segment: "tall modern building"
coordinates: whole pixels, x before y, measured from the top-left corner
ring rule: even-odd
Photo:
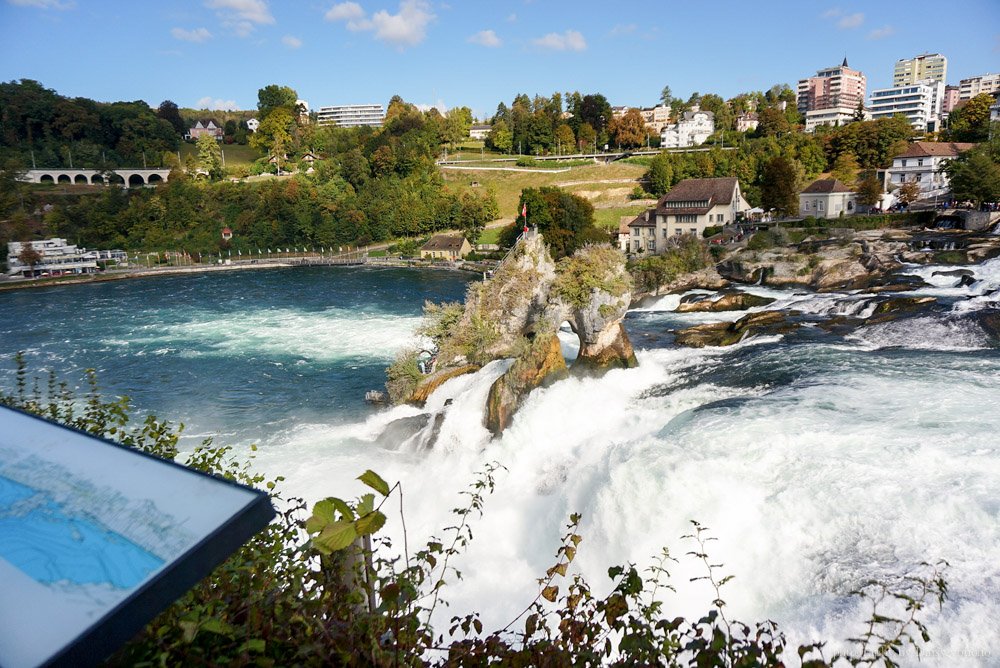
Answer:
[[[928,79],[916,83],[872,91],[869,108],[871,119],[888,118],[904,114],[914,129],[920,132],[935,131],[940,117],[944,90],[944,83]]]
[[[335,125],[341,127],[350,127],[369,126],[378,127],[382,125],[385,115],[382,105],[376,104],[364,104],[362,105],[345,105],[320,107],[317,112],[317,121],[319,125]]]
[[[958,85],[946,85],[942,105],[942,114],[948,114],[952,111],[959,101],[960,89]]]
[[[985,93],[993,95],[1000,93],[1000,74],[987,74],[960,80],[959,87],[959,100],[968,100],[980,94]]]
[[[931,54],[925,53],[910,59],[901,59],[896,62],[893,74],[893,87],[907,86],[925,80],[930,80],[940,83],[946,83],[947,67],[947,58],[940,54]]]
[[[812,131],[819,125],[839,125],[849,121],[855,114],[859,105],[864,103],[866,91],[866,76],[859,71],[849,68],[846,57],[841,66],[819,70],[816,75],[799,81],[797,91],[797,108],[806,118],[806,131]]]

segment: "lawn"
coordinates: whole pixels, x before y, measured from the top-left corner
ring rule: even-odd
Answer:
[[[517,207],[522,189],[562,184],[567,191],[592,190],[605,191],[626,189],[630,192],[635,184],[614,181],[625,179],[635,180],[642,177],[647,168],[638,165],[616,162],[608,164],[590,164],[555,173],[485,171],[441,169],[445,182],[459,190],[471,188],[473,183],[479,183],[475,190],[492,190],[496,196],[500,211],[500,216],[513,218],[518,213]],[[601,200],[599,192],[594,200]],[[617,198],[625,205],[625,198]],[[602,185],[600,181],[613,181]]]
[[[231,144],[222,144],[221,147],[224,153],[225,161],[227,167],[248,166],[263,155],[259,151],[247,145]],[[192,155],[197,159],[197,148],[196,144],[182,141],[180,151],[182,161],[186,159],[188,155]]]
[[[595,210],[595,227],[613,230],[618,230],[621,217],[628,215],[634,217],[646,209],[648,207],[631,205],[620,207],[599,209]]]

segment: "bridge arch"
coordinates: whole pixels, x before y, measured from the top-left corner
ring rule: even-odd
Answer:
[[[131,187],[141,186],[145,185],[145,181],[144,177],[140,174],[133,173],[129,175],[128,180],[128,186]]]
[[[68,184],[72,183],[71,177],[67,174],[59,174],[57,178],[57,182],[61,184]]]
[[[74,184],[81,185],[88,185],[88,180],[85,174],[77,174],[74,178]]]
[[[91,178],[91,184],[104,184],[105,180],[103,176],[99,174],[94,174]]]
[[[148,184],[152,185],[155,184],[159,184],[163,183],[163,178],[158,174],[154,173],[149,175],[148,180]]]
[[[48,184],[54,184],[56,179],[50,174],[42,174],[39,178],[39,183]]]

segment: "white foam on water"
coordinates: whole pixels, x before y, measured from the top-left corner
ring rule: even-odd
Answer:
[[[177,349],[183,350],[185,355],[231,357],[254,355],[270,357],[297,357],[312,361],[327,361],[352,358],[369,358],[390,359],[401,349],[419,344],[419,340],[413,333],[422,318],[334,309],[314,312],[285,309],[264,309],[231,316],[208,312],[193,312],[184,322],[161,325],[146,325],[138,328],[124,344],[129,346],[154,348],[153,354],[161,354]],[[109,345],[117,345],[116,339],[102,341]]]
[[[608,591],[607,566],[632,561],[645,566],[664,544],[678,557],[694,547],[681,539],[693,518],[712,528],[711,556],[736,578],[723,590],[730,614],[745,620],[776,619],[794,642],[841,640],[858,633],[868,613],[848,592],[870,577],[896,578],[924,560],[947,559],[952,565],[946,575],[953,597],[941,613],[928,609],[932,646],[943,658],[925,655],[927,665],[960,665],[953,652],[1000,652],[1000,633],[991,621],[1000,618],[1000,469],[1000,375],[971,362],[943,369],[867,359],[872,353],[854,347],[826,348],[825,356],[836,358],[805,379],[775,391],[678,382],[780,337],[762,337],[729,349],[640,351],[638,369],[611,371],[599,379],[572,377],[532,393],[501,438],[491,439],[482,424],[485,395],[505,363],[447,382],[423,408],[388,408],[353,426],[303,425],[266,443],[259,456],[268,469],[286,476],[288,490],[313,502],[330,494],[349,497],[364,491],[354,478],[369,467],[403,484],[409,543],[413,550],[454,522],[448,510],[463,503],[460,495],[486,461],[500,461],[495,493],[486,500],[484,516],[473,521],[474,540],[457,563],[465,579],[449,582],[443,593],[451,604],[436,621],[443,625],[451,615],[478,609],[488,629],[505,625],[537,594],[535,581],[550,565],[569,513],[583,513],[582,543],[575,563],[599,593]],[[702,574],[690,558],[671,568],[676,594],[665,593],[669,614],[698,615],[706,610],[712,592],[688,578]],[[443,416],[435,444],[428,451],[415,436],[405,447],[380,447],[374,441],[389,422],[423,413]],[[926,346],[938,350],[961,334],[928,317]],[[390,516],[387,530],[401,546],[399,517]],[[671,392],[648,392],[660,386],[679,387]]]
[[[991,348],[986,332],[972,320],[963,318],[928,316],[918,316],[861,327],[845,338],[856,341],[870,349],[889,348],[901,348],[915,350],[969,351]]]

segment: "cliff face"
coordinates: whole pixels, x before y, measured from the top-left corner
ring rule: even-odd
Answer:
[[[432,389],[431,384],[449,369],[485,364],[494,359],[514,357],[515,363],[492,386],[487,403],[486,426],[497,435],[509,425],[517,409],[531,390],[566,375],[567,368],[561,353],[557,332],[562,322],[568,322],[580,340],[580,352],[572,370],[584,369],[591,373],[636,365],[635,353],[621,322],[631,300],[631,280],[625,268],[625,256],[610,247],[587,247],[556,264],[548,253],[541,235],[533,234],[522,239],[505,262],[500,265],[489,280],[470,286],[462,315],[450,324],[432,323],[428,328],[439,333],[436,342],[439,348],[437,372],[419,384],[409,400],[425,400]]]

